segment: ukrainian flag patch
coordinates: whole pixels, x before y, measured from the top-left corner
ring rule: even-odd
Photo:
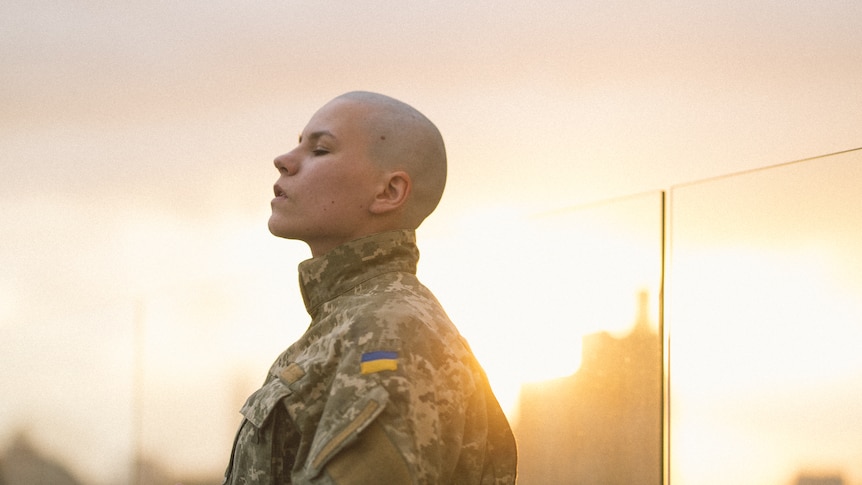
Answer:
[[[390,351],[376,351],[362,354],[360,362],[360,366],[361,374],[369,374],[387,370],[397,370],[397,363],[398,353]]]

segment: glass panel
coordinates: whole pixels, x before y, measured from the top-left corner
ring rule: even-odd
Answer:
[[[669,340],[670,442],[670,484],[744,484],[860,483],[862,472],[862,314],[862,150],[843,153],[674,188],[671,193],[670,267],[667,306]]]
[[[658,485],[661,481],[661,345],[658,322],[662,271],[663,192],[654,192],[524,219],[498,214],[470,216],[461,232],[425,245],[421,271],[481,360],[500,399],[512,421],[519,444],[519,485],[620,483]]]

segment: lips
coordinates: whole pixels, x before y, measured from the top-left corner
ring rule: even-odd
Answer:
[[[273,190],[274,190],[274,194],[276,198],[287,198],[286,194],[278,185],[274,185]]]

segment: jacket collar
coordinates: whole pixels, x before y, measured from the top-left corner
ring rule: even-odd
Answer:
[[[351,290],[363,282],[385,273],[394,272],[407,272],[415,275],[419,256],[414,230],[395,230],[376,234],[351,241],[335,248],[324,255],[306,260],[299,264],[299,281],[304,303],[309,314],[313,317],[318,307],[328,301]]]

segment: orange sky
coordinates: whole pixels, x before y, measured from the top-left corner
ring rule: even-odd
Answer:
[[[115,349],[129,341],[134,302],[147,301],[151,329],[194,348],[187,360],[152,343],[164,366],[192,367],[216,348],[250,368],[218,370],[240,374],[228,394],[241,393],[271,360],[308,322],[296,290],[295,265],[309,254],[302,244],[275,240],[264,229],[274,174],[271,159],[290,148],[312,112],[333,96],[352,89],[378,90],[410,102],[439,124],[450,155],[450,179],[442,205],[421,231],[429,239],[429,256],[456,237],[482,241],[474,214],[498,214],[517,232],[526,215],[861,146],[858,124],[862,116],[862,4],[853,0],[792,4],[784,2],[615,2],[592,5],[575,2],[413,2],[333,3],[278,0],[258,2],[65,2],[11,0],[0,17],[0,206],[0,332],[26,348],[0,348],[7,380],[41,369],[33,384],[48,380],[54,357],[74,360],[79,347],[99,362],[114,362],[116,375],[124,375],[128,355]],[[56,335],[75,345],[35,349],[43,335]],[[70,385],[53,392],[85,398],[90,387]],[[231,330],[240,321],[247,334],[238,341]],[[224,414],[224,429],[234,427],[235,414]],[[182,300],[176,295],[192,295],[207,305]],[[58,396],[30,393],[33,402]],[[115,333],[98,330],[117,321]],[[200,453],[219,453],[221,442]],[[0,441],[9,432],[0,422]]]

